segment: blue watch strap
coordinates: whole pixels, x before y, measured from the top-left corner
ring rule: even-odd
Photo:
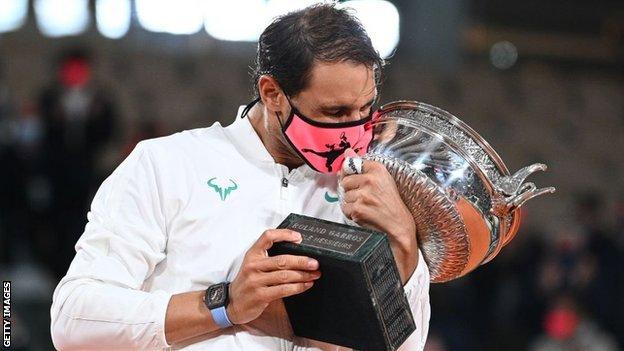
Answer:
[[[213,309],[210,310],[210,311],[214,320],[216,324],[222,328],[225,328],[233,326],[227,315],[226,309],[224,305],[220,307]]]

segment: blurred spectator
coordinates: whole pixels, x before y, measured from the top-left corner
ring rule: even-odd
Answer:
[[[585,283],[585,287],[576,291],[583,307],[592,312],[592,317],[600,320],[605,328],[619,337],[619,343],[624,343],[624,322],[619,312],[624,304],[621,297],[624,292],[622,285],[624,284],[624,272],[621,268],[623,252],[617,244],[615,228],[607,226],[613,222],[606,219],[604,215],[611,212],[606,211],[604,200],[598,191],[591,191],[577,196],[576,217],[587,238],[586,256],[583,265],[577,273],[577,280],[579,284]]]
[[[449,350],[555,350],[617,350],[623,336],[621,315],[624,311],[622,296],[622,274],[619,269],[618,257],[622,257],[615,240],[604,224],[608,222],[600,208],[601,199],[594,193],[590,192],[577,198],[575,217],[554,221],[550,231],[533,233],[525,231],[491,263],[478,269],[460,280],[431,287],[432,306],[436,309],[432,316],[431,329],[437,337],[432,343],[433,347],[440,345]],[[552,337],[540,327],[545,316],[552,335],[560,335],[566,331],[574,330],[574,334],[563,341]],[[596,346],[587,347],[587,342],[594,342]],[[620,233],[624,221],[620,217]],[[572,306],[564,310],[554,307]],[[569,328],[558,329],[562,325]],[[579,310],[585,311],[581,316]]]
[[[84,228],[86,221],[85,215],[93,190],[100,179],[95,172],[96,162],[103,147],[111,140],[116,122],[115,106],[108,94],[93,79],[91,61],[84,50],[73,50],[63,54],[57,69],[55,82],[43,91],[40,97],[40,112],[42,116],[44,133],[42,147],[45,152],[45,157],[42,161],[43,172],[49,180],[52,206],[47,216],[54,230],[53,259],[50,263],[56,275],[60,277],[65,273],[74,254],[73,247]]]
[[[530,348],[531,351],[580,351],[584,350],[601,351],[616,351],[618,348],[613,338],[599,327],[596,323],[586,318],[584,314],[580,312],[578,306],[572,297],[563,295],[556,298],[544,317],[543,325],[544,333],[535,339]]]

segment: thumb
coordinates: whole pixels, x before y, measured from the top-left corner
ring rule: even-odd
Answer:
[[[345,150],[344,154],[345,158],[350,157],[356,157],[357,155],[357,153],[351,148],[349,148]]]
[[[341,169],[341,176],[343,175],[345,176],[353,174],[359,174],[363,173],[362,165],[363,161],[361,157],[357,155],[353,149],[349,148],[344,153],[345,157]]]

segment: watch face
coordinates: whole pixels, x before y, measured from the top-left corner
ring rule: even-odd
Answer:
[[[214,302],[219,301],[221,301],[223,297],[223,290],[222,288],[218,288],[211,291],[210,300]]]
[[[228,286],[224,283],[219,283],[221,284],[216,284],[209,287],[206,291],[205,301],[209,309],[217,308],[225,305],[227,300],[227,290]]]

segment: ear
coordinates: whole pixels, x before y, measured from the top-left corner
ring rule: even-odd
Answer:
[[[260,75],[258,82],[258,89],[260,97],[265,107],[267,107],[270,111],[274,112],[278,111],[283,113],[288,110],[288,104],[286,104],[286,98],[283,91],[276,80],[272,76],[268,75]]]

